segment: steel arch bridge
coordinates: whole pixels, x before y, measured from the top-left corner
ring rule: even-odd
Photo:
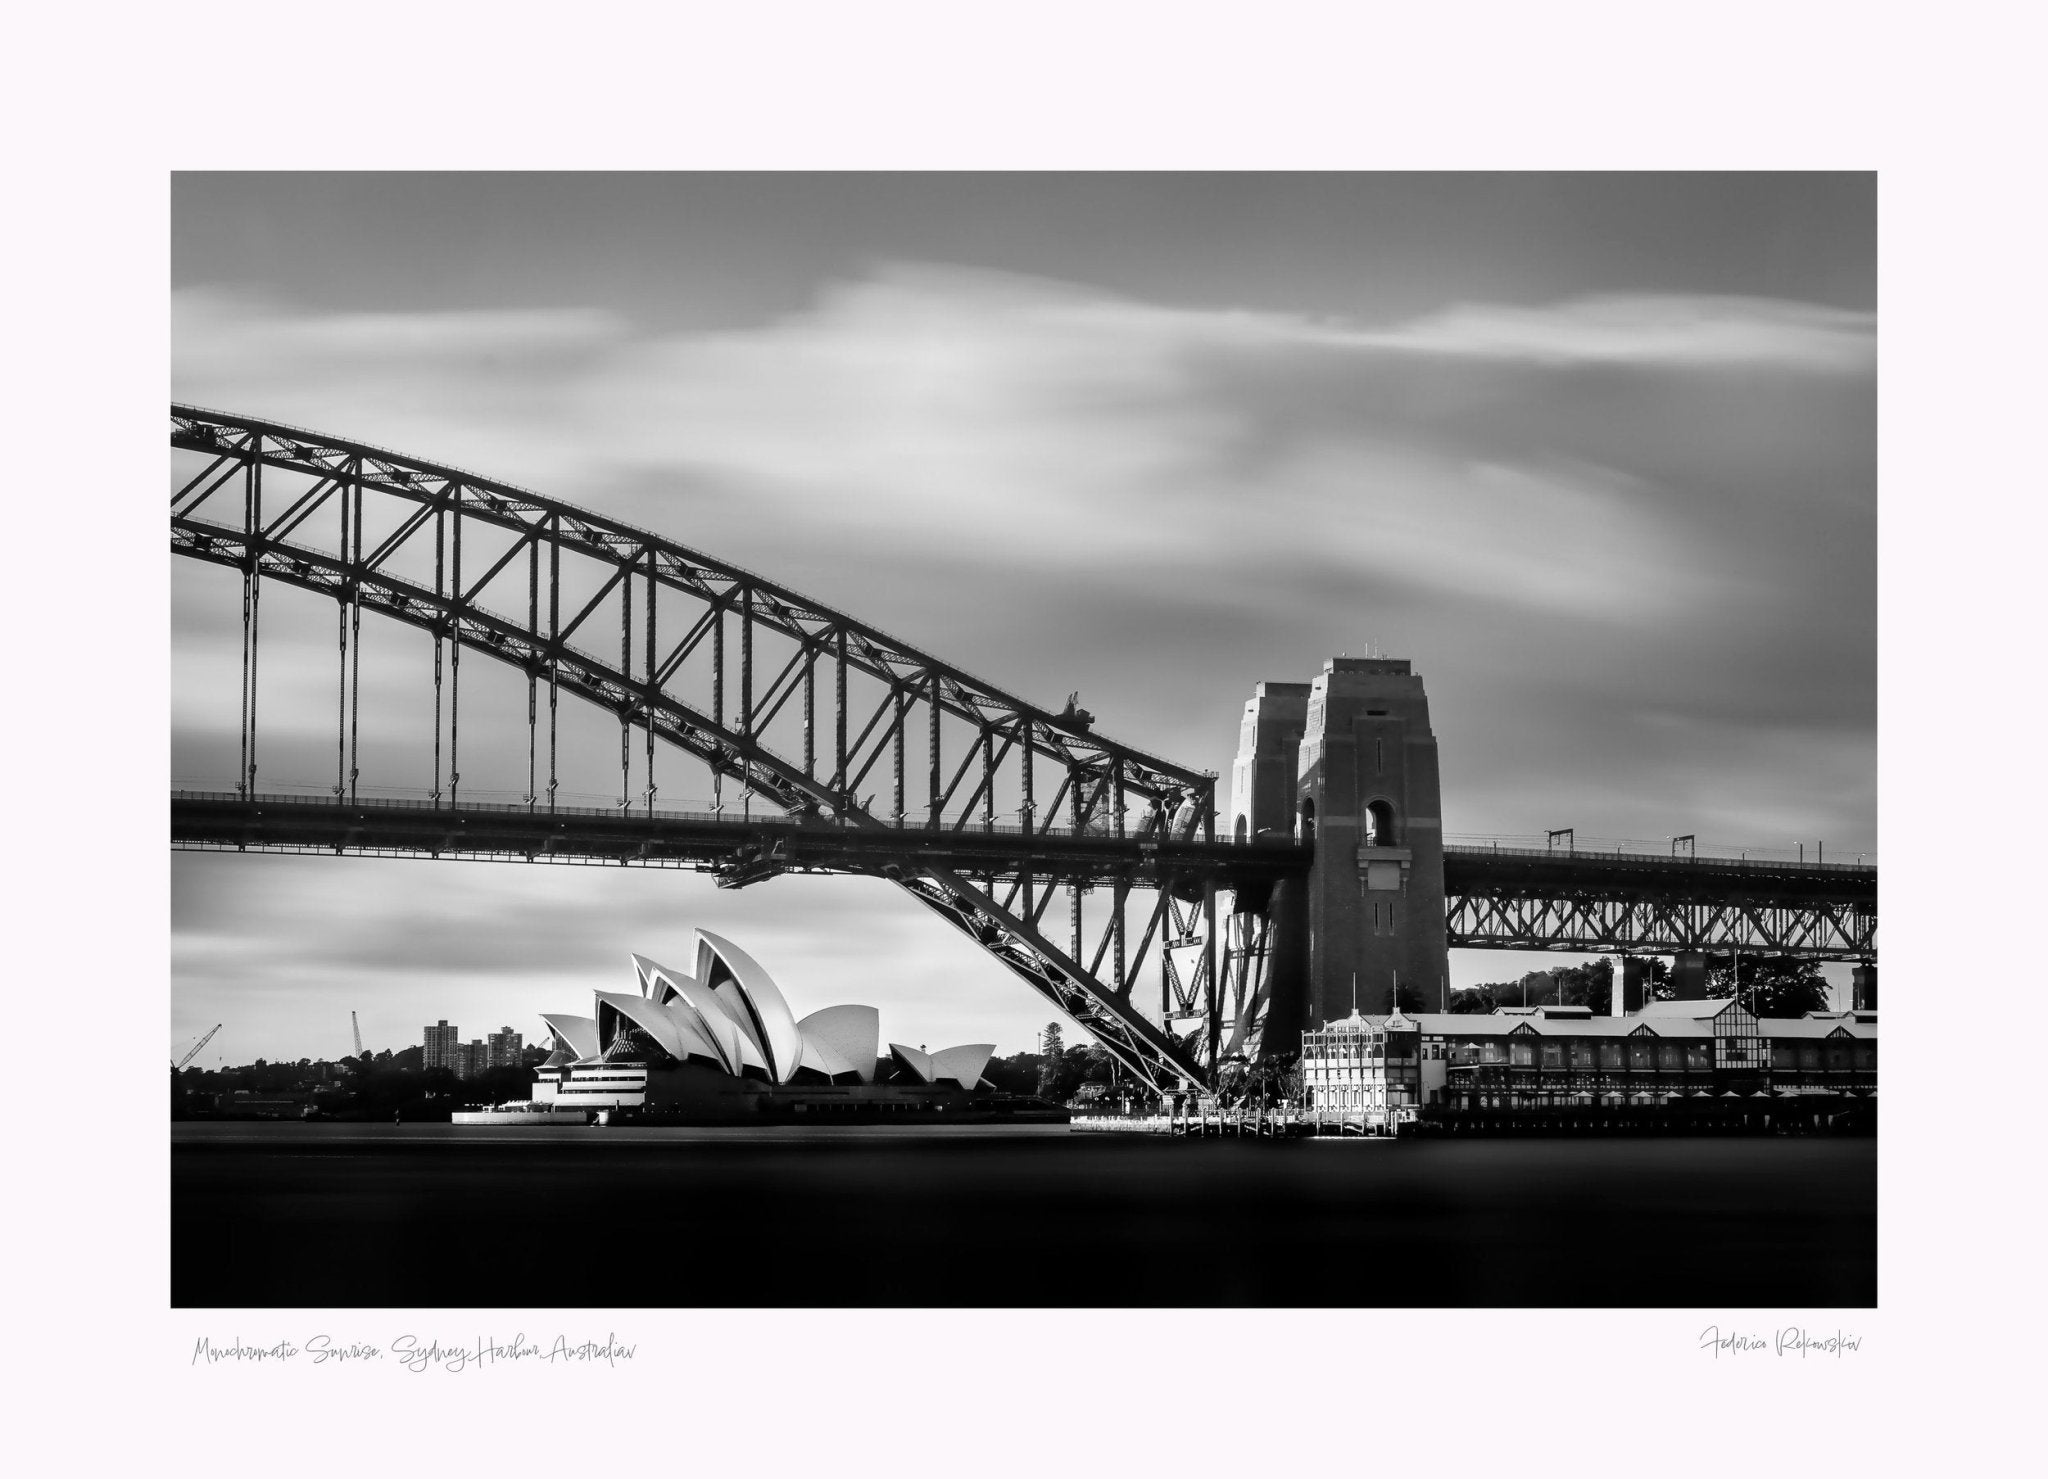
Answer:
[[[1216,836],[1214,778],[1097,735],[1085,710],[1044,710],[783,585],[618,520],[453,468],[263,420],[173,404],[172,553],[240,577],[240,689],[233,789],[172,794],[172,844],[182,848],[469,857],[696,868],[735,888],[788,871],[863,874],[895,882],[1084,1028],[1135,1075],[1164,1092],[1214,1080],[1227,1018],[1241,1042],[1263,1002],[1272,885],[1313,868],[1315,844]],[[1741,951],[1875,962],[1876,867],[1455,848],[1444,851],[1447,945],[1645,954]],[[333,602],[332,785],[317,799],[259,787],[260,717],[265,590]],[[423,800],[368,794],[361,781],[364,612],[431,640],[432,746]],[[524,720],[485,725],[487,749],[524,729],[524,786],[510,805],[462,794],[464,654],[524,679]],[[617,726],[617,800],[605,808],[574,805],[561,789],[562,728],[578,711]],[[660,761],[712,780],[710,808],[660,804]],[[1231,944],[1220,953],[1218,892],[1229,892]],[[1153,1014],[1139,1006],[1148,971],[1159,987]],[[742,802],[736,819],[722,801],[729,782]]]
[[[1227,989],[1218,974],[1217,894],[1308,867],[1308,848],[1234,845],[1215,836],[1215,779],[1096,734],[1085,710],[1044,710],[853,618],[725,561],[593,512],[453,468],[267,421],[173,404],[170,445],[191,471],[171,497],[172,552],[240,574],[242,655],[237,777],[232,793],[173,796],[173,843],[187,847],[417,851],[539,859],[662,862],[712,869],[730,887],[790,869],[867,873],[894,881],[1086,1029],[1132,1072],[1162,1091],[1208,1081],[1215,1066]],[[318,802],[262,793],[257,782],[264,591],[292,586],[335,602],[333,794]],[[426,801],[407,804],[359,794],[364,613],[426,632],[433,642],[433,779]],[[515,668],[526,683],[526,791],[514,807],[481,806],[461,800],[463,656]],[[609,714],[619,730],[619,802],[603,812],[558,805],[562,696]],[[680,755],[774,810],[766,819],[662,810],[658,759]],[[1136,1003],[1149,956],[1160,983],[1159,1026]]]

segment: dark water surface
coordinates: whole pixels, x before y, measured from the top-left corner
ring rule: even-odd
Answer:
[[[1052,1127],[695,1130],[276,1124],[179,1124],[172,1140],[172,1302],[176,1307],[1277,1306],[1867,1307],[1876,1305],[1877,1148],[1874,1138],[1234,1142],[1083,1135]]]

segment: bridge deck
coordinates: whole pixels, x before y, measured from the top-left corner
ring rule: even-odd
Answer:
[[[1562,851],[1553,853],[1461,848],[1445,850],[1444,877],[1448,938],[1452,947],[1606,953],[1747,952],[1837,961],[1876,959],[1877,869],[1873,866],[1716,857],[1684,858]]]
[[[1709,856],[1694,858],[1618,853],[1520,851],[1490,848],[1446,847],[1444,854],[1446,892],[1506,889],[1534,893],[1569,891],[1674,891],[1697,896],[1748,897],[1764,894],[1778,901],[1876,902],[1878,868],[1866,865]]]
[[[976,877],[1008,877],[1027,864],[1032,874],[1071,880],[1151,886],[1168,877],[1215,877],[1219,887],[1232,888],[1301,872],[1310,864],[1311,849],[1289,843],[1244,844],[1022,829],[853,828],[825,820],[680,812],[634,812],[465,804],[459,808],[385,799],[348,802],[299,796],[174,792],[171,798],[172,842],[185,849],[449,856],[684,868],[716,872],[734,886],[785,871],[886,874],[889,868],[925,864]]]

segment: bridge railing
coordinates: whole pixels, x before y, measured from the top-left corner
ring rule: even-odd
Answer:
[[[529,803],[521,793],[464,790],[459,803],[435,799],[425,789],[388,787],[364,788],[351,798],[337,797],[332,786],[278,784],[279,789],[255,793],[253,803],[350,805],[358,803],[432,812],[605,817],[834,827],[842,824],[828,814],[804,817],[770,806],[690,798],[679,804],[648,806],[642,798],[627,804],[612,798],[606,805],[564,804],[561,792],[552,806],[543,798]],[[969,835],[1011,835],[1134,841],[1149,840],[1139,823],[1128,821],[1121,837],[1105,823],[1078,829],[1068,826],[1032,826],[1028,830],[1019,823],[973,823],[939,829]],[[233,789],[173,787],[173,799],[236,803],[246,798]],[[929,812],[905,812],[900,830],[917,833],[931,830]],[[1241,842],[1220,832],[1209,846],[1253,848],[1266,845],[1248,839]],[[601,799],[592,793],[571,793],[576,800],[587,802]],[[1200,844],[1199,835],[1173,840]]]
[[[1584,838],[1565,846],[1547,846],[1541,837],[1445,834],[1446,854],[1593,860],[1614,858],[1724,866],[1751,864],[1793,865],[1811,869],[1874,871],[1877,867],[1877,853],[1870,851],[1851,854],[1851,860],[1826,860],[1821,848],[1741,847],[1730,844],[1707,844],[1697,848],[1683,847],[1674,850],[1669,840]]]

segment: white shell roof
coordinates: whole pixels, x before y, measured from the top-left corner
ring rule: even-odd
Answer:
[[[636,954],[631,956],[642,994],[659,1003],[665,1003],[680,993],[679,981],[690,979],[644,956]]]
[[[719,935],[699,928],[698,973],[701,980],[714,981],[727,972],[737,988],[741,1010],[734,1013],[736,1020],[747,1021],[752,1030],[748,1034],[766,1054],[768,1070],[777,1083],[786,1083],[795,1073],[802,1051],[802,1037],[790,1008],[769,974],[747,953]],[[722,980],[717,988],[722,996],[726,995]],[[724,965],[726,972],[718,972],[715,963]]]
[[[645,997],[629,993],[597,992],[595,996],[599,1009],[601,1047],[610,1047],[610,1042],[603,1041],[604,1008],[609,1007],[644,1030],[663,1050],[680,1059],[688,1056],[691,1050],[679,1034],[676,1021],[667,1012]]]
[[[855,1071],[863,1083],[872,1081],[880,1049],[878,1009],[863,1005],[841,1005],[820,1009],[796,1023],[807,1050],[834,1057],[844,1062],[846,1068],[826,1071]]]
[[[734,980],[727,979],[710,989],[728,1016],[740,1030],[746,1046],[751,1049],[754,1060],[765,1069],[771,1056],[764,1045],[752,1011],[744,993]]]
[[[803,1044],[798,1064],[799,1068],[807,1068],[833,1078],[857,1071],[844,1058],[827,1046],[813,1041],[807,1038]]]
[[[575,1058],[595,1057],[599,1051],[597,1023],[594,1018],[560,1013],[542,1013],[542,1020],[562,1043],[566,1044]]]
[[[978,1044],[951,1047],[932,1054],[931,1059],[934,1078],[954,1080],[963,1088],[970,1091],[979,1083],[986,1065],[994,1051],[994,1044]]]
[[[669,1008],[695,1024],[702,1035],[715,1045],[719,1059],[730,1073],[737,1075],[758,1055],[715,994],[693,977],[677,976],[671,979],[678,989],[678,996],[669,1003]]]

